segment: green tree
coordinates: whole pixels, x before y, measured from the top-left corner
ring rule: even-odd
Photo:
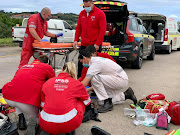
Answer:
[[[16,25],[17,24],[21,24],[22,23],[22,19],[10,18],[10,16],[6,13],[4,13],[0,12],[0,38],[6,38],[11,37],[11,33],[12,35],[11,31],[12,27]]]

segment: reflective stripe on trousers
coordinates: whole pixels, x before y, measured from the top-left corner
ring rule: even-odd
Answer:
[[[71,120],[75,117],[76,117],[78,111],[74,108],[74,109],[65,114],[61,115],[57,115],[46,113],[43,109],[40,114],[42,119],[48,122],[59,123],[63,123],[67,122]]]

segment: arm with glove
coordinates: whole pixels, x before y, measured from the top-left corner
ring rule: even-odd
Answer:
[[[45,36],[56,38],[57,37],[63,36],[63,33],[53,34],[47,31],[45,34]]]

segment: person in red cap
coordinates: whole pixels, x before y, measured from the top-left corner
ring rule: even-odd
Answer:
[[[103,11],[98,8],[94,5],[93,0],[83,0],[84,8],[79,15],[79,17],[77,25],[75,34],[75,38],[73,46],[76,50],[77,48],[79,39],[81,36],[81,45],[80,50],[84,49],[89,45],[94,45],[97,51],[101,52],[102,48],[102,44],[104,39],[104,36],[106,32],[106,17]],[[81,73],[83,67],[81,62],[79,62],[78,65],[78,77],[80,77]]]
[[[51,14],[51,10],[48,8],[46,7],[41,10],[41,13],[35,14],[30,16],[29,20],[28,18],[27,26],[24,37],[23,42],[21,57],[20,63],[18,68],[20,68],[24,65],[28,64],[29,60],[33,55],[34,51],[33,50],[33,46],[34,40],[41,42],[44,35],[50,37],[58,37],[63,35],[62,33],[54,34],[51,33],[47,31],[48,26],[47,21],[50,20]]]
[[[37,58],[39,59],[34,60],[33,63],[22,66],[16,73],[13,79],[9,82],[3,86],[2,91],[3,96],[8,105],[13,106],[11,107],[16,107],[16,112],[19,116],[19,125],[17,125],[24,129],[27,127],[23,127],[21,126],[25,126],[24,122],[26,121],[22,119],[23,115],[27,121],[29,121],[30,122],[26,124],[28,125],[27,131],[25,135],[29,135],[29,132],[35,135],[35,128],[31,128],[32,123],[35,127],[37,123],[39,110],[41,102],[41,92],[43,84],[49,79],[56,76],[55,75],[53,68],[49,65],[48,64],[49,60],[47,56],[43,55],[42,55]]]
[[[74,63],[70,62],[69,62],[64,65],[64,66],[61,73],[56,77],[49,80],[43,85],[42,94],[42,104],[43,110],[40,112],[39,123],[40,126],[43,131],[41,135],[66,133],[75,135],[74,134],[76,128],[77,129],[80,125],[82,123],[83,117],[85,110],[85,105],[86,107],[90,106],[91,101],[89,96],[85,88],[82,83],[77,80],[76,73],[76,67]]]

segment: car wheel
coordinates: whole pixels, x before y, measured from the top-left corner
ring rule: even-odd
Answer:
[[[177,48],[177,51],[180,51],[180,48]]]
[[[24,42],[20,42],[19,45],[19,47],[22,47],[23,43]]]
[[[155,48],[153,48],[150,55],[146,58],[149,60],[154,60],[155,56]]]
[[[172,50],[172,45],[170,45],[168,51],[167,49],[167,54],[171,54]]]
[[[51,38],[50,41],[52,43],[57,43],[57,38]]]
[[[133,69],[141,69],[143,60],[143,51],[142,47],[140,47],[138,53],[138,55],[135,61],[134,62],[133,61],[131,65]]]

